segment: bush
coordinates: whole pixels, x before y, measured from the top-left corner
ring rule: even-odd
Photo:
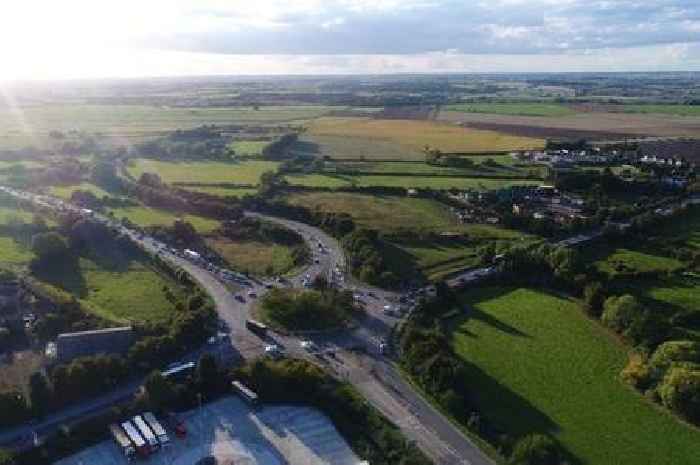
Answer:
[[[605,294],[602,285],[598,282],[594,282],[585,286],[583,296],[587,313],[596,317],[601,315],[605,299]]]
[[[524,437],[517,442],[512,453],[510,463],[513,465],[560,465],[560,453],[558,445],[550,437],[538,434],[533,434]]]
[[[600,320],[608,327],[621,334],[631,327],[634,322],[641,314],[643,310],[636,298],[627,294],[622,296],[617,296],[611,297],[605,300],[603,313]]]
[[[700,370],[693,370],[679,367],[675,367],[668,372],[658,390],[659,396],[663,405],[690,420],[697,423],[700,419]]]
[[[352,317],[355,309],[352,294],[347,291],[338,291],[334,289],[298,291],[274,289],[263,298],[262,305],[266,319],[273,323],[290,330],[319,330],[337,327],[343,324]]]

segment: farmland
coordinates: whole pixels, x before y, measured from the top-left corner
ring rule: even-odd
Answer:
[[[618,374],[627,361],[626,350],[596,324],[583,315],[575,302],[534,290],[493,287],[472,291],[462,299],[471,309],[470,313],[455,323],[452,342],[457,353],[468,362],[467,375],[478,403],[489,418],[516,434],[534,431],[550,433],[581,462],[592,465],[616,463],[620,465],[645,463],[682,465],[695,463],[700,450],[700,433],[654,407],[641,396],[624,386],[618,379]]]
[[[329,107],[308,105],[304,106],[266,106],[255,109],[251,107],[222,107],[192,108],[134,105],[45,104],[20,107],[21,119],[9,108],[0,105],[0,148],[15,148],[31,145],[42,147],[49,147],[55,142],[48,136],[52,129],[65,132],[74,130],[92,134],[97,133],[120,144],[128,144],[150,138],[160,136],[169,131],[190,128],[205,124],[243,124],[247,123],[266,124],[300,121],[318,117],[329,111]]]
[[[136,178],[147,172],[158,174],[165,183],[203,183],[208,184],[227,183],[250,186],[258,185],[262,174],[268,171],[276,171],[280,163],[260,160],[227,163],[219,162],[167,162],[145,159],[136,159],[131,161],[128,167],[129,173]]]
[[[595,262],[595,267],[600,271],[608,274],[609,276],[613,276],[627,272],[639,272],[643,273],[654,272],[670,272],[679,269],[683,264],[679,261],[675,259],[647,253],[641,251],[622,248],[617,248],[602,259]]]
[[[627,104],[622,106],[620,111],[627,113],[656,114],[695,117],[700,117],[700,106],[694,105],[681,105],[643,104],[635,105]],[[616,107],[612,106],[607,108],[617,111]]]
[[[345,213],[351,215],[358,224],[364,227],[377,229],[384,232],[391,232],[404,229],[419,232],[461,231],[465,229],[449,211],[448,208],[432,200],[413,198],[386,196],[373,196],[361,194],[343,193],[293,193],[286,198],[289,203],[323,211]]]
[[[129,207],[110,209],[111,213],[113,213],[115,218],[119,219],[126,218],[133,223],[142,227],[155,226],[172,226],[173,222],[179,218],[191,223],[199,233],[207,233],[212,231],[218,227],[219,221],[188,214],[180,215],[164,210],[141,206],[137,207]]]
[[[175,293],[179,292],[176,283],[152,270],[144,259],[130,259],[126,257],[106,257],[101,256],[97,258],[81,257],[75,260],[67,260],[53,263],[51,268],[41,272],[38,277],[44,281],[76,296],[87,309],[104,318],[115,322],[124,323],[131,321],[149,322],[161,322],[168,319],[173,309],[173,305],[166,297],[163,287],[167,286]]]
[[[95,196],[99,198],[105,196],[109,196],[110,194],[99,187],[93,184],[89,183],[82,183],[77,185],[63,186],[54,186],[49,189],[49,194],[55,196],[66,199],[70,199],[72,194],[77,190],[80,190],[92,192]]]
[[[539,185],[542,181],[535,180],[513,179],[498,179],[474,177],[442,177],[420,176],[392,176],[370,175],[359,176],[347,175],[328,175],[310,174],[308,175],[288,175],[285,179],[292,185],[310,187],[316,187],[339,188],[351,186],[368,187],[395,187],[444,190],[451,189],[467,189],[483,191],[505,188],[516,185]]]
[[[235,141],[230,144],[230,146],[234,151],[237,156],[254,156],[261,155],[263,150],[269,143],[268,141]]]
[[[23,244],[11,237],[7,236],[0,236],[0,264],[9,265],[23,265],[29,262],[34,256],[31,250],[29,249],[28,244]]]
[[[258,191],[254,188],[233,188],[214,186],[199,185],[195,186],[179,186],[179,187],[188,191],[199,192],[221,197],[234,197],[239,198],[248,195],[256,195]]]
[[[233,241],[223,238],[207,239],[207,245],[221,255],[234,269],[258,275],[278,275],[287,273],[295,267],[294,262],[290,248],[277,244],[271,244],[253,240],[241,241]]]
[[[377,159],[395,159],[418,160],[423,157],[422,151],[425,146],[436,148],[444,152],[485,152],[542,147],[543,140],[510,136],[491,131],[470,130],[447,124],[440,124],[426,121],[406,120],[383,120],[364,118],[320,118],[309,124],[308,137],[311,144],[315,143],[314,137],[326,137],[319,140],[319,152],[332,158]]]
[[[525,116],[559,117],[572,115],[576,113],[574,110],[564,105],[548,103],[462,103],[464,104],[449,105],[444,108],[447,110],[468,113],[480,113]]]

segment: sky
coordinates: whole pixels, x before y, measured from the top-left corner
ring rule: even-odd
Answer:
[[[700,71],[700,0],[214,0],[6,0],[0,7],[0,80],[215,75],[424,73],[437,72],[553,72],[582,71]]]

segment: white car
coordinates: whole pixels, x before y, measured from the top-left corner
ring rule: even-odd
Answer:
[[[281,349],[278,345],[274,344],[270,344],[265,346],[265,355],[271,357],[269,358],[278,359],[283,357],[283,353]]]
[[[317,350],[317,347],[314,342],[307,340],[302,340],[300,343],[301,347],[305,350],[309,352],[313,352]]]

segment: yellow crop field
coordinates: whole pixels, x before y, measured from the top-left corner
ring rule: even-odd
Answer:
[[[502,151],[543,147],[545,141],[541,139],[513,136],[493,131],[478,130],[430,121],[410,120],[387,120],[364,118],[346,118],[324,117],[313,121],[309,126],[307,134],[311,137],[340,137],[381,142],[390,142],[414,153],[421,150],[426,146],[434,147],[444,152],[473,152]]]

